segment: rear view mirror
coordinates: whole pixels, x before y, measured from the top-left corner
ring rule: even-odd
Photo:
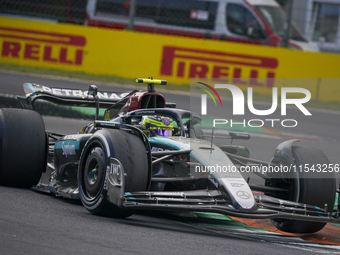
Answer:
[[[90,85],[88,92],[88,95],[92,95],[94,97],[98,96],[97,95],[98,89],[96,85]]]
[[[96,110],[95,121],[98,120],[99,110],[99,99],[97,95],[98,89],[96,85],[90,85],[88,92],[88,96],[92,95],[94,97],[96,104]]]

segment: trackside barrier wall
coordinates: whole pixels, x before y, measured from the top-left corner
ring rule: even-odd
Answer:
[[[113,75],[126,78],[146,77],[153,76],[175,84],[190,84],[190,77],[203,78],[219,78],[223,82],[233,84],[242,88],[253,87],[255,92],[265,94],[272,94],[272,88],[286,86],[307,88],[312,93],[312,98],[324,101],[335,101],[340,102],[340,87],[338,83],[340,76],[340,55],[323,53],[303,52],[286,49],[233,43],[221,41],[207,40],[124,31],[97,28],[67,24],[59,24],[0,17],[0,63],[52,68],[96,74]],[[310,78],[308,79],[287,79],[289,78]]]

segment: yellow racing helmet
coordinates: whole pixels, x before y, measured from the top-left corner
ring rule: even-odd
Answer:
[[[151,116],[144,116],[142,120],[142,130],[148,131],[149,132],[145,132],[149,137],[149,133],[151,137],[158,136],[171,137],[173,134],[174,128],[172,120],[168,117],[161,116],[157,115],[153,115]]]

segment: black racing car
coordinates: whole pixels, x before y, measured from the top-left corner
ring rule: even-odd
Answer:
[[[213,212],[245,218],[270,218],[275,226],[282,231],[297,233],[309,233],[319,231],[329,222],[340,222],[338,205],[334,206],[336,190],[334,173],[338,168],[329,169],[331,165],[323,152],[314,148],[307,148],[296,145],[297,140],[289,140],[278,145],[270,162],[266,162],[249,158],[249,150],[243,146],[231,144],[214,144],[213,139],[218,135],[205,133],[198,127],[202,117],[192,112],[175,108],[175,104],[166,102],[162,95],[154,91],[154,84],[167,84],[164,80],[136,79],[138,83],[148,83],[148,91],[135,90],[129,93],[99,92],[96,86],[91,85],[88,91],[55,88],[51,88],[33,83],[24,83],[26,97],[17,97],[23,109],[0,109],[0,184],[10,186],[29,188],[51,193],[67,198],[80,199],[87,210],[95,215],[109,215],[122,218],[130,216],[135,210],[194,211]],[[62,105],[94,107],[96,109],[95,120],[84,127],[76,134],[59,134],[46,131],[42,117],[35,109],[35,103],[42,100]],[[249,184],[242,176],[240,169],[262,167],[285,170],[266,174],[260,171],[254,172],[265,180],[264,185]],[[251,138],[247,133],[230,132],[224,138],[234,140]],[[306,164],[323,166],[325,171],[299,171],[300,167]],[[99,108],[107,108],[103,116],[99,116]],[[154,134],[160,130],[163,134]]]

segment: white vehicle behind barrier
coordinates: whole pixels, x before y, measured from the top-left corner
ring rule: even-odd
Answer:
[[[287,29],[287,19],[284,11],[275,0],[192,0],[188,1],[176,0],[169,0],[165,1],[155,0],[139,0],[134,7],[131,0],[129,3],[123,0],[88,0],[87,9],[87,24],[90,26],[95,26],[118,29],[123,29],[132,28],[136,31],[163,34],[167,34],[200,38],[211,38],[209,39],[264,45],[278,47],[283,45],[283,38],[285,37]],[[287,47],[307,51],[319,51],[316,44],[306,39],[299,31],[293,23],[290,32],[290,39]]]

